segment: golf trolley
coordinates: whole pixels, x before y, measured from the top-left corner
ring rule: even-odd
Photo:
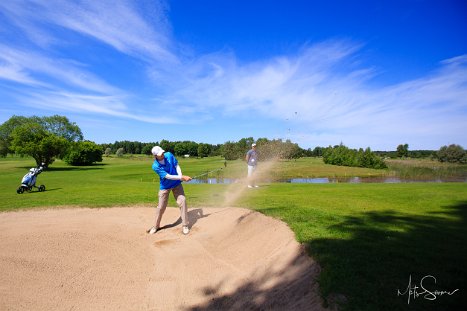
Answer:
[[[32,191],[34,187],[38,189],[38,191],[41,192],[45,191],[45,185],[41,185],[38,187],[36,186],[36,182],[37,176],[38,175],[43,171],[44,167],[43,168],[44,163],[41,164],[41,165],[35,168],[31,168],[27,174],[22,178],[21,184],[18,188],[16,193],[21,194],[25,191]]]

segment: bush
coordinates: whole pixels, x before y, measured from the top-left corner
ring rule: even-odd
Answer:
[[[379,169],[387,168],[387,166],[382,159],[374,153],[367,147],[364,151],[361,147],[357,152],[357,150],[348,148],[342,144],[341,145],[326,148],[323,154],[323,159],[324,163],[329,164],[341,166],[360,167],[372,168]]]
[[[122,157],[124,153],[124,149],[122,148],[118,148],[116,152],[117,157]]]
[[[463,164],[467,163],[467,153],[463,148],[462,146],[454,144],[450,144],[452,145],[441,147],[439,151],[437,153],[438,160],[441,162],[457,163],[461,163]]]
[[[89,141],[85,141],[83,142],[79,142],[75,143],[68,153],[64,158],[65,162],[71,165],[75,166],[90,165],[96,162],[102,162],[102,149],[98,145],[93,142]]]

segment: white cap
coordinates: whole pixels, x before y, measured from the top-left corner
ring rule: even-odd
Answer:
[[[256,143],[254,143],[253,142],[252,147],[255,147],[256,145]]]
[[[154,146],[151,151],[153,155],[160,156],[165,152],[160,146]]]

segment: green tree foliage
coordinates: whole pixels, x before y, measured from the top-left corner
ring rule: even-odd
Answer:
[[[56,157],[62,157],[69,144],[69,142],[64,138],[51,133],[47,131],[38,123],[26,123],[15,128],[11,134],[12,138],[11,147],[15,152],[19,154],[32,156],[35,160],[37,165],[44,163],[46,168],[53,163]]]
[[[144,145],[141,151],[143,153],[141,154],[151,155],[151,151],[154,146],[158,144],[144,144]]]
[[[436,155],[437,151],[433,150],[409,150],[408,153],[407,157],[416,159],[425,158],[431,158],[436,157]],[[393,150],[394,151],[373,151],[373,154],[374,153],[381,157],[386,158],[392,158],[394,159],[400,157],[397,151]]]
[[[325,148],[317,146],[317,147],[314,148],[312,152],[311,156],[318,157],[322,157],[324,152]]]
[[[61,157],[65,155],[68,145],[72,142],[81,141],[83,137],[81,130],[76,124],[69,121],[66,117],[55,115],[48,117],[39,117],[35,116],[29,117],[17,116],[13,116],[0,126],[0,155],[5,156],[9,153],[17,153],[21,155],[30,155],[36,160],[37,164],[44,163],[48,165],[54,162],[55,157]]]
[[[323,159],[324,163],[329,164],[341,166],[362,167],[380,169],[387,167],[383,160],[378,156],[372,152],[369,147],[364,150],[361,147],[358,151],[354,149],[350,149],[345,146],[341,143],[342,144],[332,147],[326,148],[323,154]]]
[[[13,139],[11,135],[14,129],[28,122],[29,119],[27,117],[19,116],[13,116],[8,120],[1,125],[0,126],[0,156],[4,157],[10,153],[14,153],[14,150],[11,149],[11,143]]]
[[[437,157],[440,162],[458,163],[462,163],[463,164],[467,163],[467,153],[463,148],[462,146],[454,144],[450,144],[452,145],[441,147],[437,153]]]
[[[198,143],[198,147],[197,154],[198,152],[198,157],[206,157],[210,155],[211,153],[211,145],[202,143],[200,143],[199,145]]]
[[[163,139],[162,141],[161,139],[159,146],[164,150],[172,153],[175,154],[175,142],[171,142],[167,140]]]
[[[304,151],[300,148],[297,144],[293,143],[289,140],[284,141],[280,139],[269,140],[265,138],[260,138],[257,142],[257,148],[259,159],[262,161],[276,159],[293,159],[298,158],[302,156]]]
[[[298,158],[304,155],[304,150],[300,148],[297,144],[293,143],[289,140],[284,141],[280,139],[269,140],[266,138],[260,138],[256,140],[258,156],[260,161],[263,161],[275,159],[289,159]],[[223,144],[221,155],[227,160],[243,159],[247,151],[251,148],[251,144],[256,141],[251,137],[248,138],[244,138],[235,143],[230,141]]]
[[[397,157],[401,158],[404,157],[408,157],[409,155],[409,149],[408,151],[409,145],[407,144],[401,144],[399,145],[398,145],[396,150],[397,154]]]
[[[64,158],[65,162],[71,165],[78,166],[86,165],[90,165],[96,162],[102,162],[102,155],[103,153],[101,147],[93,142],[89,141],[82,141],[74,143],[67,154]]]
[[[239,148],[238,144],[234,142],[229,141],[224,143],[221,149],[221,155],[227,160],[235,160],[241,158],[243,155],[243,151]]]
[[[67,141],[72,142],[83,141],[83,135],[81,130],[77,124],[73,122],[72,124],[67,117],[63,116],[55,115],[48,117],[37,118],[37,122],[43,126],[47,131],[58,136],[66,139]]]
[[[175,142],[173,145],[173,153],[177,156],[182,156],[187,155],[194,156],[198,156],[198,143],[191,141],[184,141],[182,142]],[[163,148],[163,149],[167,151],[167,150]]]

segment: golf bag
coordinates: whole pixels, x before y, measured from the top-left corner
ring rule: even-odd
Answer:
[[[32,191],[33,188],[37,188],[39,192],[45,191],[45,185],[40,185],[38,188],[36,185],[36,180],[38,175],[42,172],[44,168],[43,169],[43,164],[35,168],[31,168],[27,174],[22,178],[21,184],[17,190],[17,194],[21,194],[25,191]]]

